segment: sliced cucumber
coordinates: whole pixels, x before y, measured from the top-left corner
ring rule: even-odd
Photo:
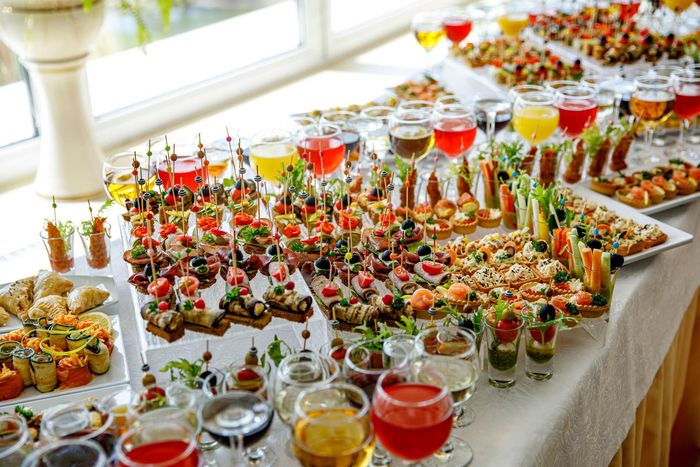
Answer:
[[[577,234],[576,229],[572,229],[569,233],[569,237],[572,249],[571,255],[573,255],[574,273],[578,279],[582,279],[584,274],[582,258],[581,257],[579,247],[579,238]]]
[[[613,286],[612,287],[611,268],[611,254],[608,252],[603,252],[601,259],[601,290],[603,295],[610,301],[612,296]]]

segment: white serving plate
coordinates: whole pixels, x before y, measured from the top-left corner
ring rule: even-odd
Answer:
[[[72,388],[63,390],[56,390],[46,393],[41,393],[34,387],[26,388],[19,397],[12,399],[0,401],[0,408],[22,404],[44,399],[51,399],[51,405],[54,405],[54,397],[72,395],[98,389],[108,388],[129,383],[129,378],[124,345],[121,333],[120,321],[118,316],[112,316],[112,321],[114,341],[114,347],[111,357],[111,364],[110,369],[106,374],[100,375],[94,375],[92,381],[87,385],[76,388]]]
[[[119,298],[117,287],[112,277],[104,276],[72,275],[66,275],[65,277],[73,282],[74,288],[85,285],[92,285],[107,291],[111,294],[102,305],[86,311],[87,312],[100,311],[111,314],[107,309],[118,302]],[[0,333],[4,333],[17,328],[22,325],[21,321],[15,315],[10,315],[8,321],[4,326],[0,326]],[[0,288],[3,288],[10,283],[0,285]]]
[[[121,384],[117,385],[93,389],[87,389],[81,392],[67,393],[62,392],[58,395],[50,398],[38,399],[24,403],[19,402],[0,408],[0,412],[13,412],[14,406],[21,405],[32,410],[36,415],[50,408],[63,404],[70,404],[79,402],[91,398],[102,400],[121,390],[129,388],[129,384]]]
[[[633,220],[642,225],[649,224],[655,224],[659,226],[661,230],[669,236],[666,242],[625,257],[625,265],[631,264],[638,261],[654,256],[664,251],[676,248],[691,242],[693,239],[693,235],[652,218],[642,213],[637,209],[620,202],[614,199],[598,193],[579,185],[572,187],[572,190],[581,196],[586,198],[600,205],[605,205],[619,215]]]
[[[700,190],[690,195],[678,195],[674,198],[669,200],[664,200],[660,203],[654,204],[642,209],[633,208],[635,211],[648,216],[669,210],[679,206],[692,203],[700,200]],[[603,196],[605,196],[594,191],[589,187],[588,182],[584,182],[583,188],[586,192],[586,198],[591,193],[597,194]],[[621,204],[622,204],[613,197],[606,197]]]

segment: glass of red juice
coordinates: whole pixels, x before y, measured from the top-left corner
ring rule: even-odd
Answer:
[[[476,118],[473,112],[466,105],[459,103],[454,103],[436,106],[433,115],[433,123],[435,139],[435,146],[447,157],[451,159],[456,158],[470,149],[474,142],[477,129]]]
[[[309,163],[313,165],[313,171],[316,175],[330,177],[341,164],[345,156],[346,149],[345,144],[338,126],[327,124],[317,124],[305,126],[300,133],[298,145],[298,151],[301,157]]]
[[[167,417],[163,419],[144,420],[136,427],[125,433],[117,443],[116,452],[116,466],[121,467],[198,467],[200,463],[200,456],[197,448],[196,433],[192,426],[183,421]]]
[[[596,119],[598,109],[597,96],[597,90],[593,87],[580,84],[581,85],[559,87],[555,90],[555,106],[559,111],[559,128],[567,137],[574,138],[578,136],[587,128],[594,124]]]
[[[443,26],[446,36],[453,46],[457,46],[467,38],[471,32],[472,28],[472,22],[470,17],[465,9],[457,8],[447,10],[443,22]]]
[[[672,72],[675,83],[675,101],[673,110],[682,121],[679,130],[678,146],[675,151],[677,154],[673,157],[686,157],[697,161],[699,158],[697,153],[689,148],[685,143],[685,131],[688,127],[691,121],[700,115],[700,67],[696,65],[684,69]]]
[[[404,461],[417,462],[429,458],[443,446],[450,436],[454,416],[453,402],[446,380],[439,372],[425,365],[418,366],[411,365],[388,370],[380,377],[375,388],[372,404],[372,420],[377,437],[387,451]]]
[[[194,155],[183,155],[177,154],[176,160],[167,162],[168,155],[163,155],[157,166],[158,176],[163,182],[163,189],[166,190],[172,186],[171,179],[171,173],[175,184],[180,186],[181,182],[190,188],[193,192],[197,193],[198,185],[195,180],[196,176],[200,175],[204,177],[202,169],[202,161]]]

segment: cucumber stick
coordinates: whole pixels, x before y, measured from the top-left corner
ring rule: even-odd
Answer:
[[[604,296],[610,300],[612,296],[613,287],[612,283],[611,272],[611,254],[608,252],[603,252],[601,259],[601,289]]]
[[[569,237],[572,249],[573,260],[574,268],[574,273],[577,278],[582,279],[584,275],[583,262],[580,254],[579,245],[579,239],[577,234],[576,229],[572,229],[569,233]]]

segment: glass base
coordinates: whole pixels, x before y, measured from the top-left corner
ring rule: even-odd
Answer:
[[[526,371],[526,376],[533,380],[538,381],[546,381],[551,379],[553,374],[551,373],[541,373]]]
[[[665,156],[670,159],[679,158],[684,159],[688,159],[696,162],[700,160],[700,156],[697,152],[686,146],[687,147],[680,147],[670,148],[665,151]]]
[[[392,458],[389,453],[380,446],[376,445],[370,464],[370,467],[383,467],[392,465]]]
[[[248,449],[246,453],[246,457],[249,467],[272,467],[277,463],[278,459],[272,450],[266,446],[261,446]]]
[[[515,385],[515,381],[514,379],[504,380],[499,380],[491,378],[489,378],[488,381],[491,386],[498,388],[509,388],[514,386]]]
[[[473,451],[469,444],[465,441],[456,437],[451,437],[450,439],[433,457],[427,464],[431,466],[463,467],[469,465],[472,461],[474,456]]]
[[[456,414],[454,418],[453,425],[454,428],[462,428],[466,427],[470,425],[474,422],[475,418],[475,412],[470,407],[466,406],[467,407],[459,407]]]

